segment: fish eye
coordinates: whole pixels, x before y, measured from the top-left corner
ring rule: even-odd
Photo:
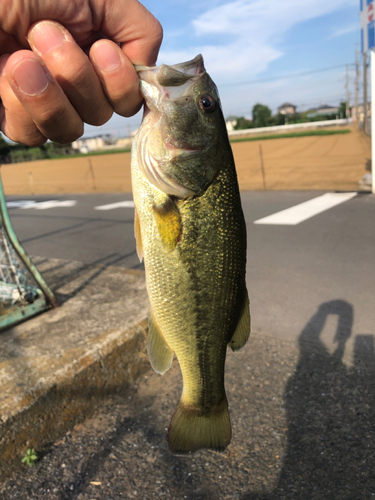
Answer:
[[[214,111],[216,107],[216,102],[211,96],[207,95],[203,96],[199,99],[199,105],[202,110],[207,113],[210,113]]]

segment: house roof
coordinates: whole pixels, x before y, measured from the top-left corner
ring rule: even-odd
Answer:
[[[280,109],[290,107],[296,108],[297,106],[287,102],[285,102],[285,103],[278,107],[278,109]]]
[[[329,109],[337,109],[338,107],[339,106],[334,106],[326,104],[322,104],[324,105],[320,105],[317,109],[316,107],[316,110]]]
[[[237,116],[231,115],[229,116],[225,119],[226,122],[231,121],[235,121],[239,118]]]

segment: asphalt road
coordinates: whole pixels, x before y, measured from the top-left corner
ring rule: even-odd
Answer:
[[[322,192],[242,192],[242,198],[248,233],[248,265],[247,278],[251,304],[253,331],[265,333],[281,339],[296,340],[311,316],[318,310],[321,304],[336,300],[343,301],[351,311],[350,317],[345,314],[346,322],[352,333],[346,349],[353,350],[355,335],[374,334],[375,314],[374,300],[375,282],[375,196],[368,194],[359,194],[354,198],[294,226],[256,225],[253,221],[324,194]],[[41,205],[25,209],[9,208],[12,222],[19,238],[30,255],[73,260],[142,269],[142,265],[137,258],[133,233],[133,208],[113,208],[101,211],[96,208],[132,199],[130,194],[96,194],[58,197],[31,197],[27,199],[41,203],[52,199],[60,201],[74,200],[76,205],[45,208]],[[332,347],[338,315],[333,313],[327,320],[320,338]],[[9,201],[20,201],[21,197],[9,197]]]
[[[205,450],[189,457],[173,457],[167,449],[166,430],[181,391],[181,377],[177,363],[162,377],[151,371],[133,387],[98,404],[97,412],[48,449],[37,464],[13,475],[0,489],[0,497],[5,500],[32,498],[43,500],[141,499],[196,500],[364,500],[375,498],[375,353],[374,344],[375,238],[374,234],[375,200],[374,195],[359,195],[296,226],[255,225],[253,221],[319,196],[319,192],[243,192],[243,204],[248,230],[248,276],[254,332],[245,348],[238,353],[228,353],[226,384],[233,429],[232,443],[222,455]],[[133,209],[94,210],[99,206],[124,200],[125,195],[102,195],[67,196],[59,200],[77,200],[75,207],[10,209],[16,232],[30,254],[42,256],[139,267],[135,254],[132,225]]]

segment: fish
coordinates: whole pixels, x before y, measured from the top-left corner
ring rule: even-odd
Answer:
[[[231,426],[224,380],[227,345],[235,352],[245,345],[250,335],[250,318],[249,301],[245,278],[246,268],[246,230],[234,161],[217,88],[205,69],[202,55],[198,55],[192,60],[174,65],[136,66],[140,82],[140,90],[145,100],[143,120],[132,145],[131,160],[132,189],[135,207],[135,234],[138,257],[144,260],[146,283],[150,304],[148,324],[147,350],[152,368],[159,374],[164,374],[170,367],[176,354],[183,378],[183,390],[168,429],[167,440],[172,453],[182,456],[205,448],[223,452],[231,441]]]

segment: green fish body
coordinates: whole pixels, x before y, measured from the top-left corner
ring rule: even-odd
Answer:
[[[132,173],[133,193],[136,210],[135,227],[138,254],[145,262],[147,288],[151,306],[147,349],[152,367],[161,374],[168,370],[176,353],[183,377],[183,392],[168,431],[168,444],[173,453],[183,454],[206,448],[223,451],[230,442],[231,430],[227,401],[224,385],[224,370],[227,345],[236,351],[246,343],[250,332],[249,303],[245,280],[246,254],[246,228],[241,205],[235,166],[216,87],[204,69],[202,56],[197,56],[194,60],[172,66],[144,67],[138,68],[142,93],[145,98],[145,116],[132,148]]]

